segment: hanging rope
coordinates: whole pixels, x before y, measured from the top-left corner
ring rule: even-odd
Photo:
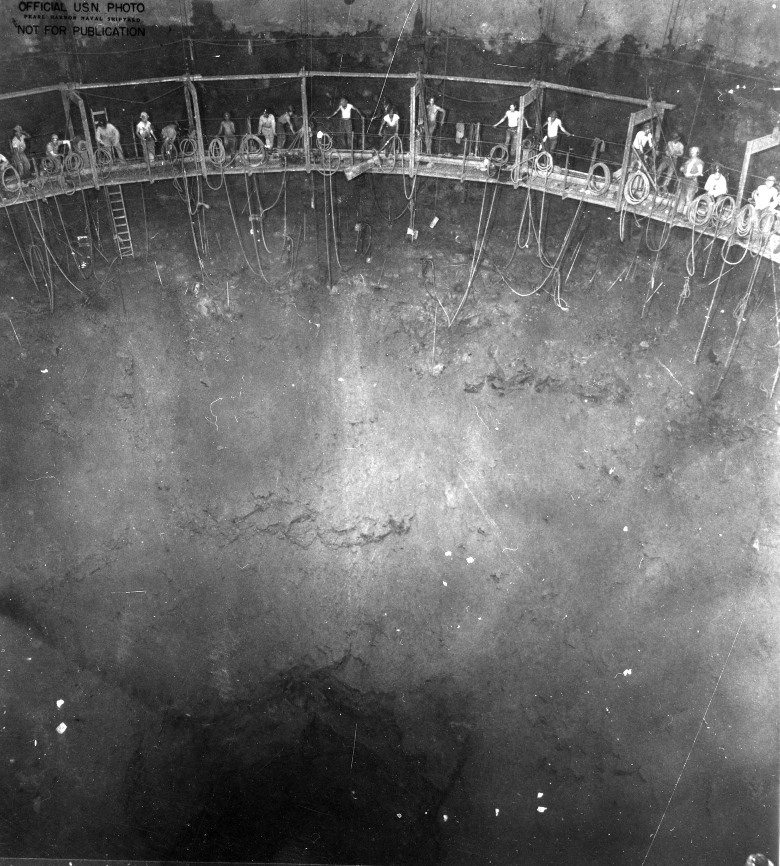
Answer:
[[[482,203],[479,218],[470,272],[465,292],[457,308],[448,323],[448,329],[452,327],[464,305],[467,299],[481,261],[498,190],[500,184],[493,184],[493,193],[488,213],[483,228],[482,223],[489,181],[485,180]]]
[[[224,187],[233,224],[242,254],[246,264],[250,271],[256,276],[260,276],[264,281],[268,282],[260,263],[256,240],[254,242],[256,256],[259,270],[255,271],[248,259],[241,238],[232,202],[229,191],[229,185],[226,181]]]
[[[757,575],[750,597],[747,603],[725,660],[706,707],[702,715],[700,723],[682,767],[654,833],[651,838],[648,848],[642,861],[641,866],[645,865],[671,804],[673,798],[688,764],[697,741],[706,723],[706,718],[712,704],[746,618],[749,609],[753,602],[758,585],[761,576]]]
[[[47,261],[48,263],[49,278],[51,283],[52,289],[51,293],[52,297],[52,312],[53,310],[53,282],[51,268],[51,261],[55,264],[61,275],[65,278],[66,282],[74,288],[79,294],[86,295],[76,284],[71,281],[62,269],[46,241],[41,227],[40,229],[32,216],[33,223],[42,241],[48,255]],[[24,205],[29,208],[28,204]],[[38,208],[40,206],[38,201]]]
[[[30,265],[27,260],[17,234],[11,215],[10,208],[6,208],[6,216],[8,221],[21,258],[30,277],[37,290],[38,288],[35,277]]]
[[[191,208],[188,179],[185,174],[184,179],[184,187],[187,198],[187,208],[190,228],[194,246],[201,274],[202,282],[206,282],[205,268],[201,252],[198,246],[195,230],[193,223],[193,214]]]
[[[720,272],[717,278],[712,282],[715,282],[715,286],[711,300],[706,314],[704,323],[700,337],[694,355],[693,363],[696,364],[704,341],[705,336],[712,314],[720,287],[721,280],[724,275],[724,271],[727,263],[725,258],[722,257],[722,262]]]

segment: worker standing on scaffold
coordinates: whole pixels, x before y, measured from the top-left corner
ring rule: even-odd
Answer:
[[[655,150],[655,143],[651,124],[647,121],[635,135],[632,145],[632,153],[631,168],[634,169],[643,166],[652,172],[654,166]]]
[[[425,124],[424,128],[425,142],[425,149],[427,154],[433,154],[437,128],[440,122],[443,124],[445,115],[445,109],[436,104],[435,100],[432,96],[428,101],[425,107]]]
[[[341,97],[339,104],[336,109],[328,118],[329,120],[340,113],[339,124],[339,129],[337,140],[341,149],[348,150],[353,150],[354,133],[353,128],[353,112],[359,117],[363,117],[362,113],[344,97]]]
[[[14,126],[14,136],[11,143],[13,162],[21,178],[30,174],[31,166],[29,159],[26,155],[26,140],[31,138],[30,134],[26,133],[20,125]]]
[[[258,136],[264,140],[267,151],[273,150],[275,141],[276,131],[276,121],[274,116],[271,112],[269,108],[265,108],[258,121]]]
[[[46,155],[54,164],[56,171],[60,171],[62,167],[62,163],[63,157],[69,155],[71,148],[71,142],[68,140],[60,140],[57,134],[53,134],[46,146]]]
[[[553,163],[558,144],[558,140],[560,133],[570,136],[571,134],[563,125],[562,121],[559,117],[557,111],[552,111],[545,125],[545,134],[543,138],[542,143],[546,150],[550,153]]]
[[[277,118],[277,134],[276,145],[279,150],[285,149],[289,139],[290,145],[294,141],[297,130],[297,122],[299,118],[296,116],[293,105],[288,105],[285,111]]]
[[[217,136],[221,137],[226,155],[231,158],[234,155],[236,147],[236,131],[235,124],[232,120],[229,112],[225,112],[218,131]]]
[[[692,146],[689,150],[689,159],[684,163],[682,171],[682,177],[680,183],[684,199],[682,203],[684,212],[686,211],[696,196],[699,190],[699,180],[703,175],[704,166],[700,156],[700,148]]]
[[[658,167],[658,176],[659,188],[664,192],[668,192],[670,184],[677,175],[677,168],[680,159],[684,154],[684,146],[680,138],[679,132],[674,132],[668,142],[664,153]]]
[[[99,146],[105,149],[112,157],[116,156],[120,163],[124,163],[125,159],[120,141],[120,135],[118,129],[108,121],[102,120],[97,123],[95,131],[95,137]]]
[[[716,163],[713,166],[713,170],[707,178],[705,182],[704,190],[712,199],[716,201],[728,194],[728,183],[726,177],[723,175],[720,164]]]
[[[154,162],[155,154],[155,149],[154,144],[156,140],[152,123],[149,119],[149,115],[145,112],[141,112],[139,121],[136,125],[136,134],[141,142],[142,152],[143,157],[148,165]]]
[[[170,160],[175,159],[176,151],[175,143],[178,136],[178,128],[176,124],[172,122],[165,125],[161,130],[162,142],[162,153],[164,157]]]
[[[388,105],[387,111],[382,120],[379,131],[380,138],[386,129],[385,137],[381,140],[380,150],[384,150],[394,136],[399,135],[400,123],[400,118],[393,105]]]
[[[769,175],[766,180],[753,191],[750,201],[754,208],[759,214],[770,208],[776,208],[778,203],[778,191],[775,185],[777,180],[774,175]]]
[[[504,115],[493,127],[496,128],[505,120],[507,121],[507,127],[505,140],[505,144],[508,154],[513,159],[516,155],[518,136],[522,129],[523,120],[522,113],[517,109],[515,104],[510,104],[509,108]]]

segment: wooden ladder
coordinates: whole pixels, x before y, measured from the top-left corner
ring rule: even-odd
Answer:
[[[104,187],[107,201],[114,228],[114,238],[117,250],[120,258],[134,258],[134,252],[121,185],[108,185]]]

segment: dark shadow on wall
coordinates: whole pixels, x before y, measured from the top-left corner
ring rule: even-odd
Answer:
[[[157,730],[148,730],[126,775],[127,808],[132,826],[144,831],[149,842],[147,856],[165,859],[300,862],[377,862],[398,863],[437,862],[441,853],[436,815],[444,793],[433,783],[426,756],[407,754],[392,709],[392,696],[362,693],[343,684],[337,677],[338,664],[334,669],[292,670],[270,687],[260,701],[240,704],[213,718],[196,720],[177,714],[163,714]]]

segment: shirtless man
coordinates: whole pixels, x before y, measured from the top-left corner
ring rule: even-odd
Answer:
[[[235,124],[232,120],[229,112],[225,112],[217,134],[222,140],[226,155],[230,158],[235,153],[236,145],[236,131]]]
[[[434,143],[437,126],[444,121],[445,110],[436,104],[434,98],[430,97],[425,107],[426,121],[424,130],[425,136],[425,146],[427,154],[432,154],[434,150]]]

